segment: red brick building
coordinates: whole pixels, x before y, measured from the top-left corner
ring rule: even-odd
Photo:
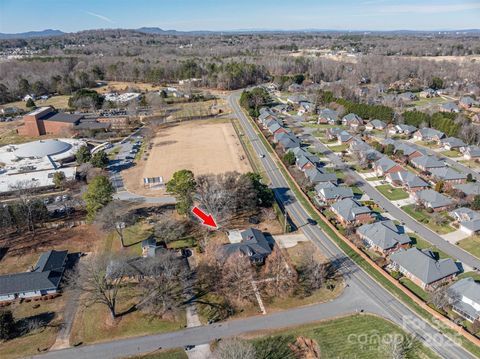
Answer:
[[[83,115],[76,114],[58,113],[51,107],[41,107],[23,116],[24,126],[18,129],[18,133],[25,136],[32,137],[36,137],[48,134],[63,135],[73,131],[75,125],[77,125],[83,117]]]

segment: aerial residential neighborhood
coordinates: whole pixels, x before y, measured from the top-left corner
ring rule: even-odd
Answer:
[[[480,358],[480,52],[479,7],[474,2],[414,1],[275,2],[275,8],[265,2],[115,2],[111,0],[75,2],[17,0],[0,2],[0,293],[0,358],[250,359],[389,358]]]

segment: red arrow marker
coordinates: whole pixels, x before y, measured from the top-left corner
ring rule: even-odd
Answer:
[[[203,212],[202,210],[197,207],[195,207],[192,209],[192,213],[193,213],[202,220],[204,225],[216,228],[218,227],[214,219],[211,214],[208,215]]]

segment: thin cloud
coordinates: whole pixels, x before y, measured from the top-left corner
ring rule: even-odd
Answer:
[[[85,13],[92,16],[100,19],[110,23],[114,23],[115,22],[111,19],[103,15],[94,13],[93,12],[85,11]]]
[[[423,5],[397,5],[383,6],[378,8],[379,13],[419,13],[423,14],[440,13],[458,12],[470,10],[475,10],[480,9],[480,3],[465,3],[463,4],[455,4]]]

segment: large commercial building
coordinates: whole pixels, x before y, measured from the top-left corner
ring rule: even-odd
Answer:
[[[23,116],[24,125],[17,130],[19,134],[30,137],[36,137],[49,134],[50,135],[66,136],[74,134],[77,130],[92,129],[108,129],[111,125],[107,123],[101,123],[94,121],[85,118],[83,114],[72,114],[55,111],[52,107],[41,107]]]
[[[47,187],[53,185],[53,176],[55,172],[63,172],[67,180],[71,180],[75,179],[76,173],[76,168],[74,162],[76,153],[80,147],[87,144],[83,141],[72,139],[47,139],[16,145],[7,145],[0,148],[0,163],[3,165],[0,168],[0,192],[9,192],[16,188],[20,184],[27,187]]]

